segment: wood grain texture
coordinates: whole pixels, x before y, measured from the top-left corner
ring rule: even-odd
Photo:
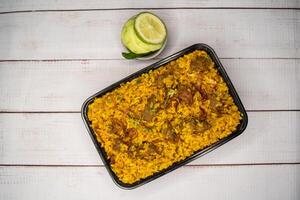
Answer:
[[[220,57],[249,58],[299,58],[300,54],[299,50],[300,42],[297,36],[300,35],[299,22],[299,12],[296,10],[266,10],[214,9],[198,10],[173,9],[169,10],[153,10],[166,22],[169,32],[168,46],[161,56],[162,57],[182,49],[192,44],[201,42],[206,43],[212,46]],[[139,11],[133,10],[105,10],[107,11],[55,12],[46,12],[20,13],[1,15],[0,20],[0,60],[47,59],[121,59],[122,46],[120,40],[120,33],[122,26],[126,20]]]
[[[228,199],[261,200],[269,199],[276,200],[298,200],[300,197],[299,189],[300,181],[300,165],[281,165],[277,166],[260,166],[222,167],[185,167],[177,170],[148,184],[134,190],[129,191],[123,190],[114,185],[105,169],[96,167],[80,168],[38,168],[24,167],[0,168],[0,198],[13,200],[18,199],[42,199],[46,200],[51,199],[72,199],[74,200],[87,198],[92,200],[104,199],[108,200],[113,199],[135,200],[145,199],[143,200],[163,199],[167,200],[184,199],[198,200],[199,198],[208,200],[213,199],[219,199],[230,200]]]
[[[0,111],[74,111],[79,112],[82,104],[86,98],[115,82],[140,69],[154,62],[155,61],[142,62],[136,61],[114,60],[101,60],[97,61],[74,61],[52,62],[0,62]],[[261,110],[300,109],[300,92],[298,88],[300,84],[300,60],[296,59],[223,59],[221,60],[238,92],[247,110]]]
[[[233,0],[191,0],[188,1],[184,0],[178,0],[174,1],[170,0],[160,1],[147,1],[125,0],[121,1],[115,0],[106,1],[92,0],[87,1],[81,0],[77,1],[71,0],[47,0],[49,1],[37,0],[34,1],[30,0],[9,0],[11,1],[0,0],[0,12],[18,11],[29,10],[58,10],[91,9],[108,9],[131,8],[178,8],[182,7],[191,8],[199,7],[204,8],[209,8],[213,7],[222,8],[247,8],[251,7],[260,8],[299,8],[299,1],[295,0],[249,0],[245,1]]]
[[[11,114],[13,113],[6,114],[2,113],[0,116],[0,164],[9,164],[62,165],[98,165],[102,163],[82,121],[80,114],[75,113],[71,114]],[[209,154],[192,162],[192,164],[242,164],[265,163],[291,163],[300,162],[300,138],[299,134],[300,128],[300,112],[249,112],[249,123],[247,129],[243,134]]]
[[[250,0],[246,1],[232,0],[151,1],[115,0],[106,1],[38,0],[0,0],[0,199],[10,200],[19,199],[131,199],[193,199],[253,199],[257,200],[274,199],[300,200],[300,111],[276,111],[270,112],[265,110],[300,110],[300,20],[300,0]],[[166,22],[169,32],[168,46],[160,57],[164,57],[195,43],[203,42],[212,46],[220,57],[238,92],[245,106],[249,111],[249,125],[245,132],[240,136],[205,156],[147,185],[132,191],[123,191],[114,185],[104,167],[78,113],[84,100],[89,96],[116,81],[153,62],[124,61],[121,57],[122,46],[120,42],[120,32],[122,25],[127,18],[147,8],[158,15]],[[9,113],[11,112],[30,112],[28,113]]]

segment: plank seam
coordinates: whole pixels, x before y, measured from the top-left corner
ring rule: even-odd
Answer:
[[[0,114],[79,114],[82,112],[80,111],[0,111]],[[299,112],[300,110],[300,109],[283,109],[279,110],[245,110],[248,112]]]
[[[75,59],[77,58],[72,58],[68,59],[17,59],[1,60],[0,58],[0,63],[7,62],[56,62],[75,61],[105,61],[107,60],[111,61],[116,61],[125,60],[121,58],[119,59],[111,58],[103,58],[105,59],[97,58],[91,59],[81,58]],[[268,57],[262,58],[256,57],[258,58],[237,57],[235,58],[233,57],[219,57],[220,59],[233,60],[281,60],[279,59],[286,60],[299,60],[300,58],[296,58],[278,57]],[[154,62],[164,58],[165,57],[163,57],[159,58],[153,59]]]
[[[248,166],[261,166],[280,165],[299,165],[300,163],[300,162],[289,162],[283,163],[285,162],[282,162],[278,163],[244,163],[236,164],[238,163],[222,164],[190,164],[182,166],[184,167],[229,167]],[[75,165],[69,164],[71,165],[57,164],[0,164],[0,167],[106,167],[103,165],[81,165],[73,164]]]
[[[241,10],[300,10],[300,8],[290,7],[283,8],[275,7],[175,7],[155,8],[132,8],[128,7],[126,8],[106,8],[102,9],[102,8],[81,9],[48,9],[28,10],[17,10],[0,12],[0,14],[9,14],[24,13],[53,12],[77,12],[98,11],[111,11],[130,10],[187,10],[208,9],[206,10],[212,9],[216,9],[220,10],[224,9]]]

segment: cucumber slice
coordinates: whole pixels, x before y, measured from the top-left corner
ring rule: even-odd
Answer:
[[[121,37],[122,42],[124,46],[131,50],[133,52],[137,54],[141,53],[145,53],[145,50],[140,47],[134,39],[133,41],[133,33],[131,28],[130,28],[134,22],[133,23],[134,19],[129,19],[124,26],[122,30]]]
[[[121,36],[122,42],[124,45],[126,47],[131,51],[136,54],[143,54],[152,52],[158,50],[162,47],[162,44],[148,44],[142,41],[136,34],[134,30],[134,18],[132,18],[127,21],[122,30]]]
[[[134,27],[137,34],[140,38],[143,41],[150,44],[159,44],[163,43],[167,36],[167,30],[165,25],[161,19],[155,15],[149,12],[143,12],[139,14],[138,14],[135,20],[135,22]]]

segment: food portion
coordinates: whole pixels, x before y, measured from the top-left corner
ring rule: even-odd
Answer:
[[[137,57],[148,55],[157,51],[162,48],[166,39],[167,35],[167,31],[165,26],[163,22],[155,15],[151,13],[147,12],[143,12],[129,19],[125,24],[122,29],[121,35],[121,39],[124,46],[130,51],[128,54],[134,55]]]
[[[112,170],[122,182],[131,184],[169,167],[173,164],[190,156],[195,152],[212,144],[234,132],[240,122],[241,115],[228,91],[227,85],[214,67],[214,63],[205,51],[197,50],[161,67],[123,84],[118,88],[96,99],[88,106],[88,118],[99,142],[107,154]]]
[[[134,27],[135,30],[138,36],[145,42],[149,44],[161,44],[165,41],[167,34],[166,28],[164,23],[162,22],[160,18],[153,14],[148,12],[141,12],[143,13],[138,14],[135,20]]]
[[[162,46],[162,44],[147,44],[144,42],[138,37],[136,35],[134,28],[134,19],[130,19],[125,25],[121,35],[122,39],[124,45],[133,52],[139,54],[143,54],[155,51],[161,48]]]

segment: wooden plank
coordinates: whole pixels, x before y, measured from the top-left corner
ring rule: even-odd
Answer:
[[[74,61],[52,62],[0,62],[0,111],[75,111],[79,112],[82,104],[86,98],[115,82],[132,73],[148,65],[155,61],[142,62],[136,61],[114,60],[100,60],[96,61]],[[296,59],[221,59],[240,96],[247,110],[300,109],[300,91],[296,88],[300,83],[299,76],[300,78],[300,60]]]
[[[276,166],[251,166],[229,167],[187,167],[181,168],[150,183],[134,190],[129,191],[123,190],[114,185],[104,168],[91,167],[85,168],[75,168],[71,167],[63,168],[58,167],[51,168],[45,167],[0,167],[0,198],[13,200],[22,199],[85,199],[119,199],[129,200],[142,199],[146,200],[151,199],[163,199],[167,200],[180,199],[185,199],[198,200],[200,197],[207,200],[214,199],[234,200],[236,199],[253,200],[263,200],[268,199],[279,200],[283,199],[288,200],[296,200],[300,199],[299,187],[300,181],[300,165],[280,165]]]
[[[154,10],[153,12],[159,15],[166,23],[169,31],[168,45],[162,56],[163,57],[186,47],[192,44],[202,42],[211,45],[216,51],[220,57],[233,58],[300,58],[298,35],[300,30],[296,27],[299,23],[297,10],[267,10],[261,9],[257,10],[223,9],[194,9],[190,10],[180,9],[172,9],[170,10]],[[42,12],[20,13],[1,15],[0,20],[0,60],[45,59],[72,59],[76,58],[93,59],[110,59],[121,58],[122,46],[120,40],[120,34],[121,28],[125,21],[139,11],[133,10],[105,10],[107,11],[55,12]]]
[[[106,1],[99,1],[95,0],[85,1],[81,0],[77,1],[71,0],[51,0],[47,1],[39,0],[31,1],[33,0],[11,0],[9,1],[1,0],[0,7],[0,12],[18,11],[29,10],[58,10],[91,9],[109,9],[132,8],[177,8],[179,7],[192,8],[196,7],[207,8],[215,7],[220,8],[253,8],[251,7],[260,8],[299,8],[299,1],[295,0],[253,0],[244,1],[234,0],[229,0],[225,1],[219,0],[192,0],[188,1],[180,0],[173,1],[169,0],[161,1],[135,1],[131,0],[121,1],[114,0]]]
[[[2,113],[0,116],[0,164],[51,165],[100,165],[102,163],[82,121],[80,114],[76,113],[45,114],[6,114]],[[196,165],[203,164],[236,164],[269,163],[291,163],[300,162],[300,148],[299,126],[300,122],[300,112],[249,112],[249,125],[245,132],[240,136],[211,153],[191,163]]]

